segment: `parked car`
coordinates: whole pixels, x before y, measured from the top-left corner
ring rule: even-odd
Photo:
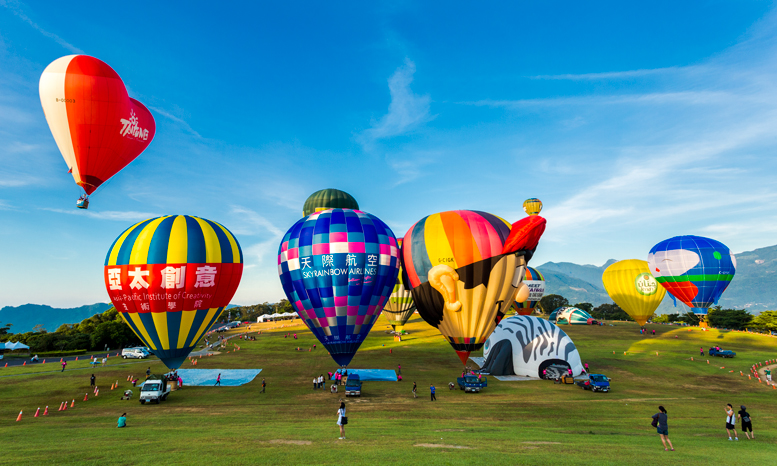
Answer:
[[[460,389],[466,392],[474,392],[472,393],[480,392],[482,389],[487,387],[487,377],[479,377],[475,375],[467,375],[464,377],[460,377],[456,379]]]
[[[130,358],[135,359],[144,359],[149,357],[150,353],[143,348],[124,348],[121,353],[122,358],[126,359]]]
[[[588,380],[578,381],[577,384],[580,388],[587,390],[605,392],[610,392],[610,382],[608,378],[604,375],[600,374],[589,374]]]
[[[361,393],[362,383],[358,374],[349,374],[346,381],[345,392],[346,397],[349,396],[355,396],[360,397]]]
[[[714,356],[726,358],[732,358],[736,356],[736,353],[732,351],[728,350],[717,349],[713,347],[709,349],[709,354],[710,356]]]
[[[149,379],[143,382],[141,386],[139,400],[141,404],[145,404],[147,402],[154,402],[158,404],[161,401],[165,401],[170,391],[170,386],[165,383],[162,379],[155,378]]]

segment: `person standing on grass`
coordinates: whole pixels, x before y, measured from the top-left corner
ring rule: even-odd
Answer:
[[[731,441],[732,439],[731,433],[733,430],[734,439],[738,441],[737,434],[735,428],[735,424],[736,420],[732,405],[728,403],[725,408],[726,415],[726,431],[729,436],[728,440]]]
[[[665,448],[665,452],[669,450],[674,451],[673,446],[668,436],[668,417],[667,412],[663,406],[658,406],[659,412],[652,416],[656,423],[658,433]]]
[[[124,413],[119,417],[117,426],[118,428],[122,428],[126,427],[126,413]]]
[[[219,385],[217,386],[221,386],[221,374],[219,373],[217,377],[217,380],[214,386]]]
[[[700,356],[704,357],[702,356],[704,356],[704,351],[703,347],[700,347]]]
[[[314,377],[313,381],[313,385],[314,391],[317,387],[318,383],[318,378],[316,377]]]
[[[744,405],[740,405],[741,410],[738,412],[738,416],[741,420],[741,429],[748,439],[754,439],[754,434],[752,428],[751,418]]]
[[[338,417],[337,424],[340,429],[340,439],[346,439],[345,434],[344,427],[347,423],[346,411],[345,404],[341,398],[340,400],[340,406],[338,410]]]
[[[95,383],[96,379],[94,374],[92,374],[90,380],[90,386],[93,387],[95,386]]]
[[[431,401],[436,401],[436,390],[434,384],[430,385],[431,397]]]
[[[417,399],[417,386],[416,382],[413,382],[412,392],[415,399],[416,397]]]
[[[267,393],[265,392],[266,386],[266,382],[264,378],[262,380],[262,389],[260,393]]]
[[[149,366],[146,372],[146,376],[147,380],[149,378],[151,373],[150,368]]]
[[[67,363],[63,358],[62,363],[62,371],[60,372],[64,372],[64,371],[66,367]]]
[[[398,364],[398,374],[401,375],[401,364]]]

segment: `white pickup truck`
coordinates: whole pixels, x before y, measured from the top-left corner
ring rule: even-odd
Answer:
[[[139,400],[141,404],[145,404],[147,402],[154,402],[158,404],[162,401],[166,400],[168,395],[170,392],[170,387],[160,379],[148,379],[141,385]]]

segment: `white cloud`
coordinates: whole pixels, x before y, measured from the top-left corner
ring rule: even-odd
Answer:
[[[44,29],[27,16],[23,10],[23,4],[14,0],[0,0],[0,5],[5,7],[18,17],[43,35],[53,40],[67,50],[76,54],[83,54],[84,52],[66,41],[59,36]]]
[[[677,67],[666,67],[664,68],[644,69],[594,73],[570,74],[548,75],[543,75],[529,76],[530,79],[543,80],[571,80],[575,81],[584,80],[617,80],[634,78],[660,74],[665,74],[677,71],[681,69]]]
[[[410,88],[416,68],[414,62],[406,58],[404,65],[398,68],[393,75],[389,78],[388,83],[391,99],[387,114],[377,121],[373,122],[372,127],[364,131],[359,138],[360,142],[367,147],[372,143],[378,140],[403,134],[413,130],[422,124],[432,119],[430,112],[430,96],[414,94]]]
[[[125,221],[141,221],[160,216],[159,214],[153,213],[130,211],[96,211],[77,209],[75,207],[71,210],[48,208],[39,208],[43,210],[63,214],[84,216],[92,218],[104,220]]]

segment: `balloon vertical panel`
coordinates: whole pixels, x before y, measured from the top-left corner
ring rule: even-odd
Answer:
[[[399,269],[398,247],[393,232],[377,217],[357,210],[343,209],[332,209],[313,214],[300,220],[287,231],[280,245],[278,259],[279,275],[285,293],[299,315],[340,366],[347,366],[373,326],[393,289]]]

